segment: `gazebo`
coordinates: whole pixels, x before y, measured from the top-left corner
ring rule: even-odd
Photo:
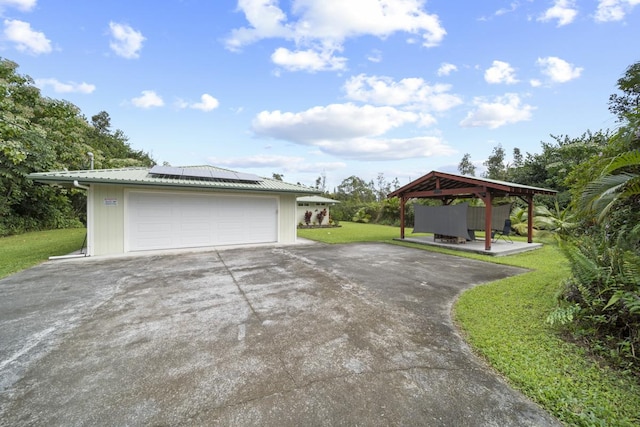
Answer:
[[[528,243],[532,243],[533,227],[533,196],[537,194],[546,195],[554,195],[558,192],[553,190],[522,185],[515,183],[435,171],[433,171],[388,194],[388,198],[398,197],[401,201],[400,206],[401,238],[405,239],[405,206],[408,200],[424,198],[437,199],[441,200],[444,205],[448,205],[455,199],[463,199],[478,198],[484,201],[485,209],[485,250],[491,250],[492,236],[491,230],[497,228],[492,226],[492,203],[495,198],[516,196],[528,205]]]

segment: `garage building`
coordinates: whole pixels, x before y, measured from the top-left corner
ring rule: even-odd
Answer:
[[[151,168],[133,168],[33,173],[28,176],[36,182],[80,188],[87,190],[87,255],[119,254],[136,251],[266,243],[294,243],[296,239],[296,197],[319,193],[315,189],[210,166],[175,167],[155,166]]]

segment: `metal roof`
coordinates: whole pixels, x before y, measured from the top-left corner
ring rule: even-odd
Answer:
[[[433,171],[390,193],[387,197],[398,197],[402,196],[406,198],[437,198],[445,196],[454,196],[461,197],[468,196],[472,197],[479,192],[489,192],[495,196],[518,196],[538,194],[555,195],[557,192],[553,190],[535,187],[509,182],[442,172]]]
[[[297,200],[298,202],[319,203],[325,203],[330,204],[341,203],[340,201],[320,196],[304,196],[302,197],[298,197]]]
[[[214,179],[210,177],[156,175],[150,173],[150,168],[138,168],[102,169],[71,171],[59,171],[32,173],[27,176],[36,182],[65,185],[69,185],[76,181],[83,185],[100,184],[131,185],[157,187],[174,187],[230,191],[287,193],[300,194],[316,194],[320,192],[313,188],[262,177],[259,181],[240,181],[236,179]],[[196,171],[211,171],[214,175],[221,176],[236,172],[212,166],[186,166],[181,169]]]

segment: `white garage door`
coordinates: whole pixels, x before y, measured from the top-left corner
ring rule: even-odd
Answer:
[[[247,197],[196,195],[169,193],[130,192],[128,199],[128,242],[130,251],[195,247],[238,244],[277,242],[277,199],[272,197]]]

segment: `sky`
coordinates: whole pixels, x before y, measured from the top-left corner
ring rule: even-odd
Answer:
[[[277,172],[288,182],[312,185],[322,176],[330,192],[345,179],[354,175],[368,182],[379,176],[405,184],[433,170],[455,172],[464,154],[469,154],[480,175],[495,146],[502,145],[509,160],[515,147],[523,153],[541,153],[541,142],[555,142],[550,135],[580,136],[587,131],[614,129],[619,125],[608,109],[608,99],[628,66],[640,60],[640,0],[428,0],[106,0],[0,0],[0,55],[19,64],[18,73],[32,77],[43,96],[66,100],[78,106],[87,118],[103,110],[111,116],[112,129],[122,129],[134,149],[149,152],[157,163],[183,166],[207,164],[268,177]]]

